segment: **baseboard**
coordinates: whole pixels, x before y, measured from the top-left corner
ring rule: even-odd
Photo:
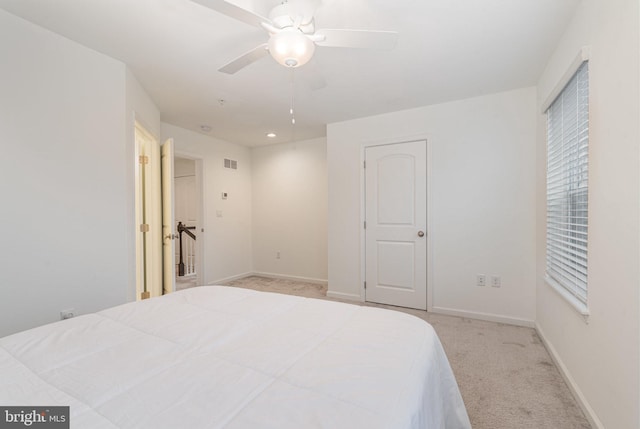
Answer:
[[[321,279],[312,278],[286,275],[274,273],[260,272],[254,272],[249,275],[252,275],[270,278],[289,280],[304,282],[325,285],[327,284],[327,280]]]
[[[577,384],[573,378],[557,352],[551,343],[547,339],[543,331],[538,323],[536,323],[535,328],[541,340],[551,357],[573,395],[593,429],[604,429],[604,426],[588,402]]]
[[[360,295],[338,292],[328,291],[327,293],[327,297],[332,298],[349,301],[363,302]]]
[[[507,324],[532,328],[535,328],[535,322],[531,320],[515,318],[504,316],[487,313],[465,311],[434,306],[429,309],[434,313],[455,316],[487,321]]]

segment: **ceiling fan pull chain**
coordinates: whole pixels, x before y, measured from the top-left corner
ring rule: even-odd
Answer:
[[[295,115],[294,111],[295,103],[295,69],[291,67],[291,92],[290,109],[291,121],[292,125],[295,125]]]

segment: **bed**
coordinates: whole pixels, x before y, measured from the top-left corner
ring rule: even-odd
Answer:
[[[390,310],[221,286],[195,288],[46,325],[0,339],[0,406],[70,406],[71,428],[368,428],[471,428],[458,387],[440,342],[431,326],[419,318]]]

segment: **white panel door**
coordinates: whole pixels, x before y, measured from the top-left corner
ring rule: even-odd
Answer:
[[[163,293],[166,294],[175,291],[175,284],[176,268],[174,259],[175,251],[175,239],[177,236],[174,207],[174,153],[173,140],[169,139],[161,146],[162,192],[162,226],[163,248]]]
[[[366,301],[426,310],[427,306],[426,297],[427,264],[426,215],[427,188],[426,183],[426,141],[411,142],[369,147],[365,148],[365,217],[366,221],[365,238],[365,261]]]
[[[148,157],[148,162],[145,166],[144,186],[145,200],[144,222],[149,225],[149,229],[145,236],[146,283],[146,290],[151,298],[162,295],[163,271],[162,236],[162,201],[161,178],[161,152],[160,145],[155,139],[151,138],[145,144],[145,150],[144,155]]]
[[[137,246],[137,290],[139,299],[145,299],[162,295],[163,271],[161,201],[161,162],[160,145],[149,133],[136,124],[135,136],[138,155],[138,174],[136,186],[136,214],[137,224],[141,227],[146,224],[146,228],[138,229]]]

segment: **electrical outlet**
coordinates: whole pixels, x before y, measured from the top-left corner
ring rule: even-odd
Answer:
[[[276,254],[276,259],[280,259],[281,258],[280,251],[277,251]]]
[[[480,287],[482,287],[486,286],[486,276],[483,274],[478,274],[477,276],[477,280],[476,285]]]
[[[501,286],[501,278],[498,276],[492,276],[491,279],[491,286],[496,288],[500,288]]]
[[[68,309],[66,310],[62,310],[60,313],[61,320],[64,320],[72,318],[75,316],[75,310],[73,309]]]

